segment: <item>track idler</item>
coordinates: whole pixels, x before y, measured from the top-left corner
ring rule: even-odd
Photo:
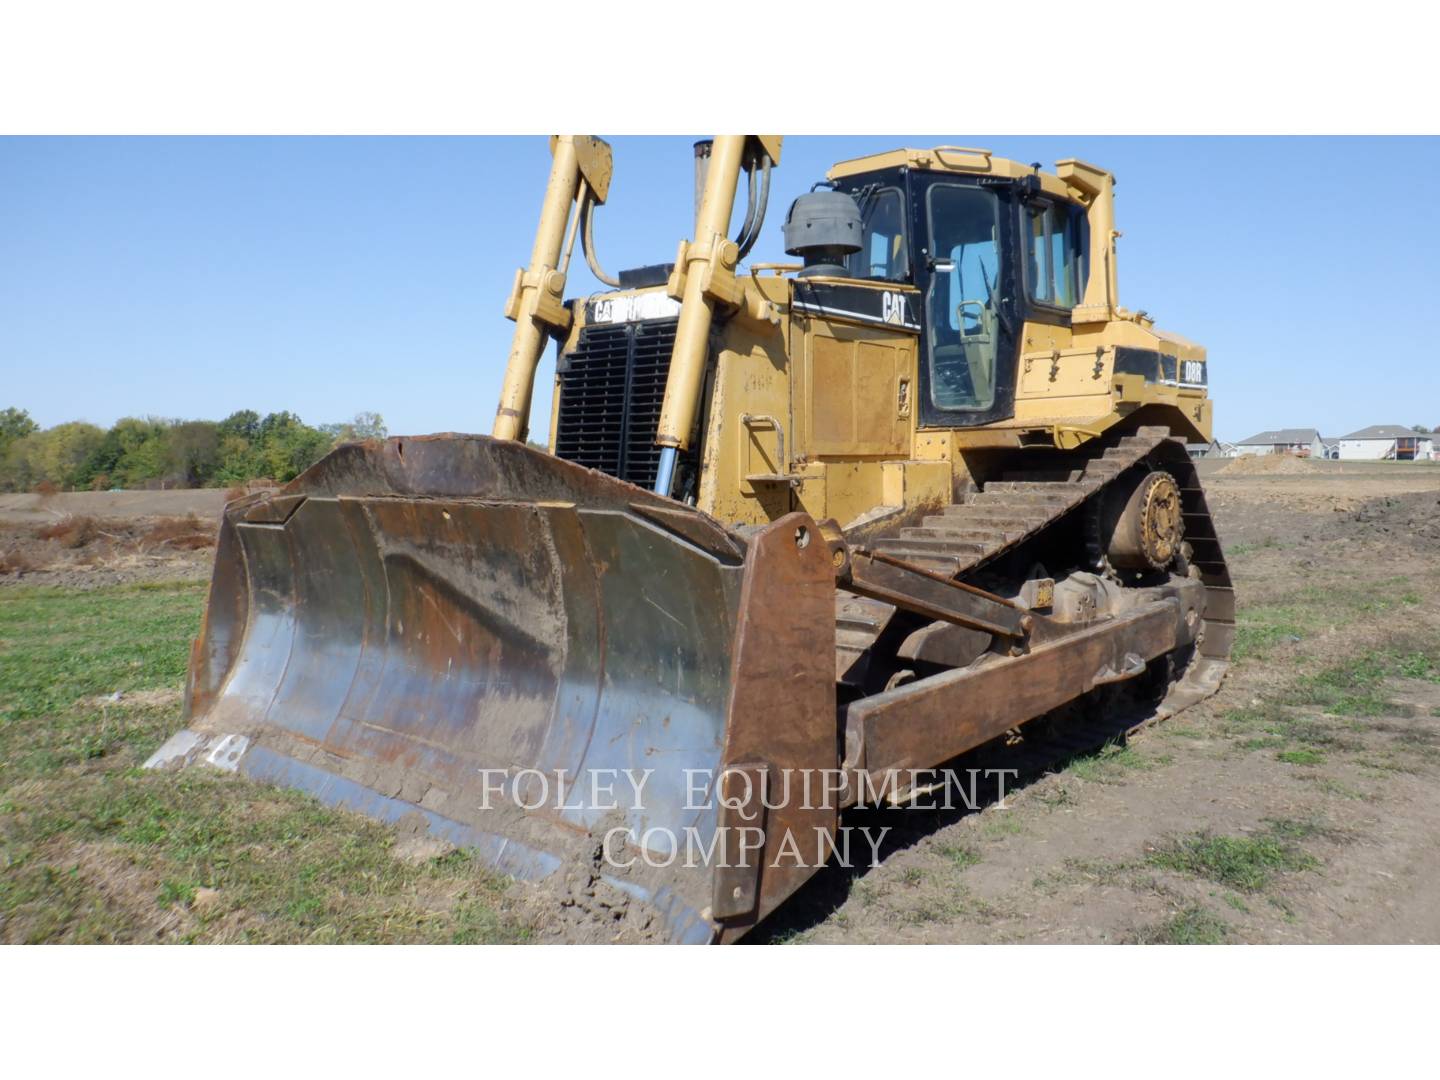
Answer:
[[[1159,570],[1168,566],[1179,552],[1183,531],[1180,491],[1173,476],[1163,471],[1137,469],[1132,477],[1124,478],[1104,494],[1099,513],[1099,532],[1106,560],[1117,569],[1135,571]]]

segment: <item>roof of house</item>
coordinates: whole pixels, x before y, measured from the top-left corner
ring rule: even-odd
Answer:
[[[1387,440],[1399,438],[1409,438],[1432,439],[1431,435],[1427,433],[1419,433],[1409,428],[1397,425],[1372,425],[1342,437],[1348,440]]]
[[[1319,438],[1318,430],[1311,428],[1299,428],[1295,429],[1282,429],[1262,432],[1242,441],[1237,445],[1308,444]]]

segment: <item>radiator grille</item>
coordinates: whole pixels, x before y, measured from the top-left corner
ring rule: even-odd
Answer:
[[[560,392],[555,451],[557,456],[649,489],[654,485],[660,450],[654,444],[678,320],[673,318],[623,324],[586,326],[581,332],[576,350],[562,358],[560,366]]]

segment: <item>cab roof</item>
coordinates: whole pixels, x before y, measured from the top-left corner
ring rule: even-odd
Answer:
[[[1041,189],[1047,194],[1085,205],[1091,201],[1095,187],[1094,178],[1106,175],[1105,171],[1076,159],[1065,159],[1056,163],[1056,173],[1041,171],[1032,166],[995,156],[989,150],[954,146],[940,146],[928,149],[903,148],[838,162],[827,173],[827,179],[834,180],[877,171],[903,167],[932,172],[992,176],[1018,180],[1033,175],[1039,177]]]

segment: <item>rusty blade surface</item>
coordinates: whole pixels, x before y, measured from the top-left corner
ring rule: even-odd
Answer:
[[[832,603],[828,565],[818,550],[739,537],[691,509],[514,443],[473,436],[437,436],[344,446],[275,495],[227,506],[204,625],[194,647],[186,700],[186,725],[151,761],[161,767],[202,761],[312,792],[326,802],[421,827],[480,852],[501,871],[542,879],[575,865],[657,911],[670,941],[701,941],[741,932],[799,882],[726,883],[727,895],[755,898],[715,914],[713,870],[685,865],[685,843],[712,841],[717,827],[714,781],[730,757],[764,765],[770,748],[757,724],[755,686],[736,698],[731,677],[757,665],[752,647],[737,659],[737,641],[794,646],[801,630],[783,592],[765,597],[784,626],[770,633],[763,610],[742,622],[738,608],[747,574],[769,584],[796,581],[806,616]],[[785,681],[800,677],[807,687],[800,725],[828,765],[835,765],[833,685],[824,677],[834,645],[821,633],[788,665],[770,664],[761,694],[783,694]],[[777,755],[788,765],[805,764],[810,750],[790,734]],[[596,839],[617,830],[611,849],[629,853],[613,862],[596,858]],[[788,518],[770,528],[793,538],[799,526]]]

